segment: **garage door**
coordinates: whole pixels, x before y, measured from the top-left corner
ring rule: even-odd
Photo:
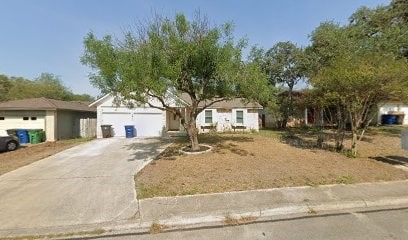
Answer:
[[[0,121],[0,135],[5,135],[6,130],[9,129],[45,129],[45,120],[44,116],[29,116],[25,117],[19,116],[1,116]]]
[[[137,136],[160,136],[163,128],[162,114],[153,114],[151,113],[147,114],[143,114],[139,113],[141,114],[134,114],[133,121],[133,125],[135,125],[136,132]]]
[[[161,135],[163,125],[162,117],[161,113],[137,113],[133,114],[127,113],[110,113],[104,112],[102,119],[102,124],[107,124],[112,125],[113,132],[113,136],[118,137],[125,137],[125,130],[124,125],[134,125],[136,132],[136,136],[142,137],[159,136]]]

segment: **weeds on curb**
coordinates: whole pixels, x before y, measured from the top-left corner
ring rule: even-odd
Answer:
[[[163,232],[164,229],[167,228],[165,225],[157,223],[152,223],[152,224],[149,229],[149,233],[152,234],[157,234]]]
[[[230,215],[226,215],[224,220],[223,223],[227,225],[237,225],[249,223],[256,221],[257,218],[252,216],[248,216],[237,218],[231,217]]]
[[[318,214],[318,212],[314,209],[309,207],[307,213],[310,214]]]

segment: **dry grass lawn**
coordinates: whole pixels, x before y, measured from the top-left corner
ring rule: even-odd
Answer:
[[[400,148],[400,140],[398,136],[370,133],[365,140],[360,143],[360,156],[356,158],[348,158],[343,154],[315,148],[303,143],[311,139],[311,135],[304,136],[293,134],[289,137],[282,137],[287,133],[271,131],[262,131],[255,134],[234,134],[200,135],[200,142],[214,146],[214,152],[198,155],[180,155],[177,150],[185,144],[185,140],[177,142],[167,149],[161,156],[146,167],[135,177],[137,190],[139,199],[158,196],[169,196],[244,190],[307,185],[311,186],[342,183],[346,184],[364,182],[401,180],[408,179],[408,172],[398,169],[387,163],[381,161],[391,156],[404,159],[404,153]],[[307,140],[302,142],[302,138]]]
[[[90,140],[85,138],[83,139],[76,139],[66,140],[54,142],[47,142],[39,144],[23,146],[16,150],[11,152],[0,152],[0,175],[14,170],[21,167],[55,154],[59,152],[77,145]]]

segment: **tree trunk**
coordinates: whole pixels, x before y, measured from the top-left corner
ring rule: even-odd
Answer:
[[[357,155],[357,146],[358,134],[357,130],[359,126],[358,125],[358,119],[354,114],[350,113],[349,112],[349,116],[351,125],[352,136],[351,149],[351,153],[353,157],[356,157]]]
[[[337,124],[337,129],[335,135],[335,147],[337,152],[339,152],[343,150],[343,144],[345,133],[344,127],[345,123],[343,117],[343,112],[341,107],[339,106],[337,106],[337,112],[336,116]]]
[[[356,157],[357,155],[357,138],[358,136],[356,128],[354,126],[354,129],[352,129],[352,137],[351,152],[353,157]]]
[[[292,118],[293,112],[293,95],[292,97],[293,89],[294,85],[292,84],[288,84],[288,91],[286,107],[283,114],[282,128],[286,128],[287,126],[288,121],[291,116]]]
[[[185,124],[185,128],[187,132],[190,142],[192,151],[199,151],[200,149],[200,147],[198,141],[198,130],[196,126],[196,117],[192,116],[191,115],[189,121]]]

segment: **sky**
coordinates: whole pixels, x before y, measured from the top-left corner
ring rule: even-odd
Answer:
[[[110,34],[120,39],[124,31],[137,22],[149,18],[155,13],[171,17],[182,11],[189,18],[198,9],[207,16],[214,25],[218,25],[231,21],[235,24],[234,34],[237,39],[245,37],[249,40],[249,45],[257,45],[267,49],[280,41],[291,41],[300,46],[307,46],[309,42],[309,35],[321,22],[332,21],[342,24],[347,23],[349,16],[361,6],[374,7],[381,5],[388,5],[391,0],[183,0],[62,0],[0,0],[0,74],[34,79],[44,72],[52,73],[60,77],[64,84],[75,93],[81,94],[85,93],[95,96],[99,96],[99,90],[93,87],[89,82],[88,75],[92,70],[80,63],[80,58],[84,51],[83,40],[87,33],[92,31],[99,37]]]

